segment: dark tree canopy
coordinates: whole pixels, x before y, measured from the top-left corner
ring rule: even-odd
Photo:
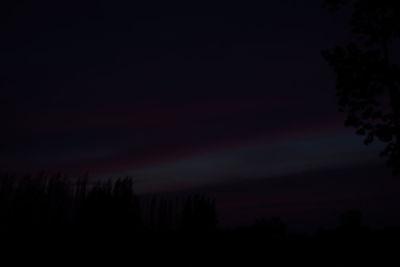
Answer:
[[[400,1],[390,0],[354,0],[350,1],[336,0],[326,0],[327,6],[333,10],[342,8],[351,10],[350,26],[355,39],[347,45],[339,46],[332,50],[322,52],[323,56],[329,63],[336,73],[336,85],[340,111],[345,112],[347,117],[344,125],[356,128],[356,133],[365,137],[364,143],[368,145],[376,139],[384,143],[385,147],[381,153],[387,160],[387,164],[395,174],[400,174],[400,84],[399,53],[400,21]]]

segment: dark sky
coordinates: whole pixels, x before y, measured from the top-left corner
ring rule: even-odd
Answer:
[[[307,173],[328,173],[333,169],[349,169],[381,164],[377,154],[380,146],[365,147],[352,130],[343,127],[343,115],[337,112],[334,84],[334,74],[320,55],[320,51],[346,42],[350,37],[345,18],[331,13],[322,8],[322,1],[275,0],[258,5],[225,5],[201,6],[188,1],[186,5],[173,5],[168,1],[147,3],[118,3],[114,1],[14,1],[1,7],[1,49],[0,150],[1,168],[21,172],[44,170],[78,173],[88,172],[100,176],[130,174],[136,176],[138,192],[179,190],[217,184]]]

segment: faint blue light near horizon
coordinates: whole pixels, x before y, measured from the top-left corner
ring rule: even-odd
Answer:
[[[242,179],[255,179],[273,177],[323,169],[337,168],[368,163],[379,163],[379,152],[382,145],[376,144],[365,146],[359,136],[347,133],[338,133],[334,134],[327,134],[317,137],[303,137],[293,140],[244,146],[216,152],[212,152],[155,165],[140,169],[115,172],[119,175],[130,174],[138,179],[137,188],[139,192],[182,189]]]

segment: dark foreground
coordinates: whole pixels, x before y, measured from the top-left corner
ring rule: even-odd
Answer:
[[[140,199],[132,192],[132,179],[120,179],[104,182],[89,183],[87,179],[70,180],[57,176],[51,178],[43,176],[18,178],[8,175],[3,175],[0,181],[0,223],[1,247],[0,254],[4,263],[11,259],[12,266],[22,261],[31,265],[35,264],[56,266],[63,265],[114,265],[121,264],[133,266],[228,266],[232,265],[247,266],[400,266],[399,242],[400,238],[400,228],[382,229],[371,229],[362,225],[361,214],[355,211],[343,213],[341,223],[335,229],[321,230],[312,235],[290,233],[286,225],[278,218],[257,222],[252,227],[233,229],[222,229],[218,227],[214,200],[204,196],[189,196],[178,199],[162,199],[158,198]]]
[[[189,232],[149,233],[120,233],[107,228],[101,231],[87,233],[64,230],[49,232],[42,231],[13,235],[2,239],[2,244],[7,248],[3,249],[3,259],[11,255],[15,264],[21,260],[58,265],[66,263],[75,264],[87,263],[94,264],[109,262],[140,266],[158,266],[162,265],[181,266],[227,266],[239,264],[243,266],[400,266],[398,245],[400,234],[399,230],[389,229],[376,231],[354,232],[347,233],[335,231],[322,232],[315,236],[306,236],[286,234],[282,236],[274,236],[262,230],[251,229],[233,230],[218,230],[212,233]]]

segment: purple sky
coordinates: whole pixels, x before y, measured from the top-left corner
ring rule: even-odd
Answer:
[[[343,125],[343,114],[338,113],[334,85],[334,74],[320,55],[320,51],[345,42],[350,38],[345,19],[322,8],[322,1],[276,0],[257,6],[217,6],[203,9],[192,6],[180,7],[132,3],[123,5],[101,2],[47,1],[5,5],[2,23],[1,63],[0,134],[0,167],[6,170],[25,173],[39,170],[60,171],[72,174],[88,172],[95,176],[105,177],[129,174],[137,178],[137,190],[144,193],[186,189],[217,184],[297,174],[307,172],[329,172],[333,169],[356,168],[364,164],[378,164],[383,161],[377,157],[380,145],[364,146],[361,139]]]

